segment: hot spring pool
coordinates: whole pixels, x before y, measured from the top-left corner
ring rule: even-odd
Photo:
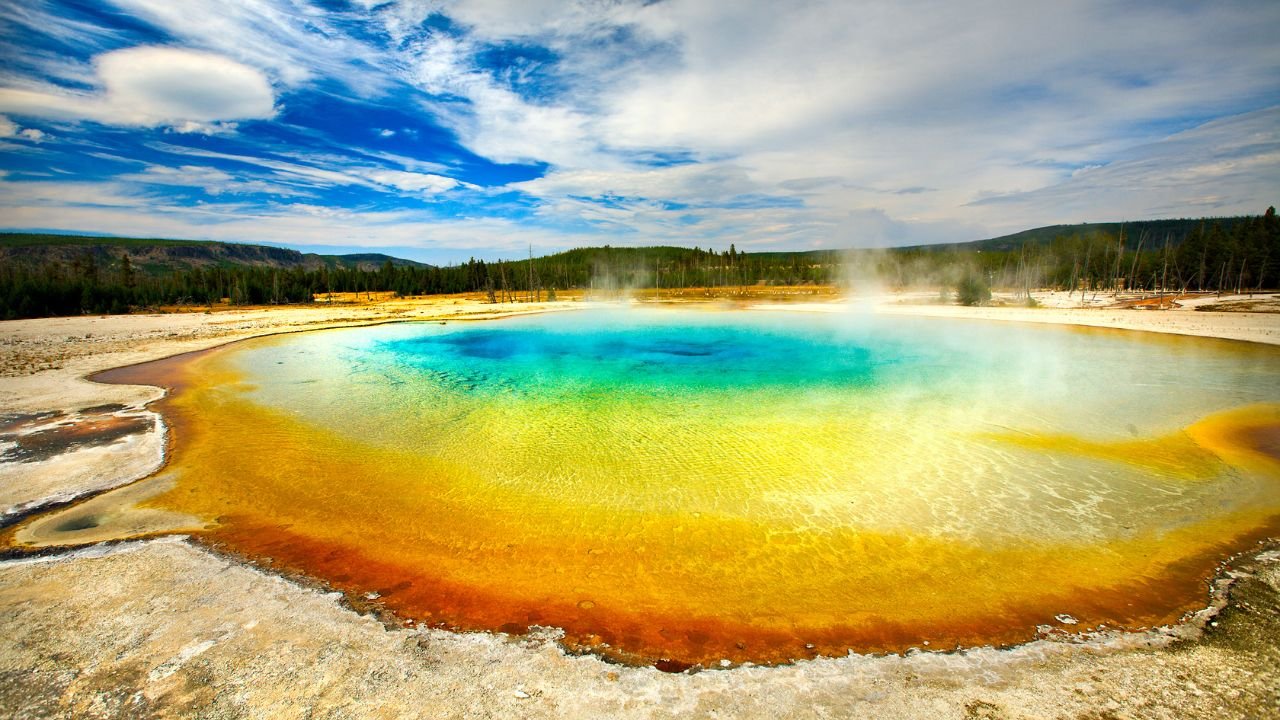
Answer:
[[[1280,527],[1280,476],[1275,456],[1280,409],[1280,351],[1241,343],[1056,327],[831,314],[627,310],[578,312],[471,323],[393,325],[290,335],[245,342],[191,358],[116,372],[115,380],[166,382],[178,387],[163,409],[174,430],[168,490],[146,504],[207,519],[204,541],[316,578],[422,624],[519,632],[536,625],[563,628],[567,645],[630,662],[778,662],[810,656],[1022,641],[1049,626],[1068,629],[1162,624],[1205,602],[1205,579],[1218,561]]]

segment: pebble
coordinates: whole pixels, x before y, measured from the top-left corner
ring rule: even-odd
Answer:
[[[518,688],[514,690],[514,696],[519,699],[529,699],[530,695],[522,689]]]

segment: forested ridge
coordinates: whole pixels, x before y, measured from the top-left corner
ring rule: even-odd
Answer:
[[[491,262],[476,260],[454,266],[430,266],[380,255],[320,256],[274,247],[193,241],[22,235],[0,235],[0,318],[116,313],[178,305],[194,306],[305,303],[324,293],[389,291],[406,296],[480,291],[496,302],[545,297],[557,290],[582,289],[605,297],[634,287],[672,290],[760,285],[854,285],[871,282],[892,288],[937,287],[1024,289],[1193,291],[1204,290],[1260,290],[1280,287],[1280,220],[1272,208],[1257,216],[1048,227],[972,243],[873,250],[785,252],[739,252],[733,244],[723,250],[669,247],[585,247],[538,258]]]

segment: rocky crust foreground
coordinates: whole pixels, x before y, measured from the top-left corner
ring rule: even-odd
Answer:
[[[1280,718],[1280,549],[1262,546],[1222,568],[1213,606],[1175,628],[1081,639],[1055,635],[1017,648],[815,660],[782,667],[744,667],[677,675],[607,664],[596,658],[565,655],[551,632],[524,638],[403,628],[357,612],[339,597],[208,551],[182,538],[161,538],[0,560],[0,717],[590,717],[1165,718]],[[130,426],[140,430],[96,444],[83,440],[95,434],[65,431],[66,452],[23,463],[48,448],[37,441],[6,441],[2,451],[19,453],[0,465],[0,509],[9,525],[20,511],[133,480],[141,469],[156,465],[153,424],[104,420],[102,416],[142,417],[155,389],[96,385],[79,380],[89,372],[258,334],[404,318],[471,317],[494,308],[466,301],[434,300],[349,308],[311,308],[185,316],[141,316],[5,323],[7,344],[0,345],[0,414],[27,414],[27,432],[97,417],[103,427]],[[1213,324],[1214,313],[1127,311],[1041,311],[1032,320],[1092,323],[1071,318],[1078,313],[1117,313],[1122,323]],[[1222,321],[1235,331],[1276,338],[1280,316],[1251,314],[1245,323]],[[45,473],[60,456],[80,474]]]

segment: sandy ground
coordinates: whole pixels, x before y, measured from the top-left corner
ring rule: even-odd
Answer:
[[[1280,551],[1267,544],[1235,560],[1216,583],[1216,605],[1174,628],[1093,638],[1051,637],[1013,649],[827,659],[769,668],[748,667],[673,675],[563,654],[551,633],[525,638],[404,628],[358,613],[337,595],[216,555],[184,539],[172,537],[0,560],[0,717],[654,717],[1115,718],[1280,717]],[[160,393],[153,388],[98,385],[82,380],[88,373],[262,334],[410,319],[480,320],[497,314],[580,307],[579,302],[491,307],[463,297],[342,306],[0,322],[0,507],[6,525],[32,509],[131,482],[160,464],[164,427],[143,407]],[[1280,315],[1272,313],[1041,307],[961,308],[934,304],[921,296],[815,304],[809,308],[1077,324],[1221,337],[1280,345]],[[119,437],[120,426],[138,430]]]

